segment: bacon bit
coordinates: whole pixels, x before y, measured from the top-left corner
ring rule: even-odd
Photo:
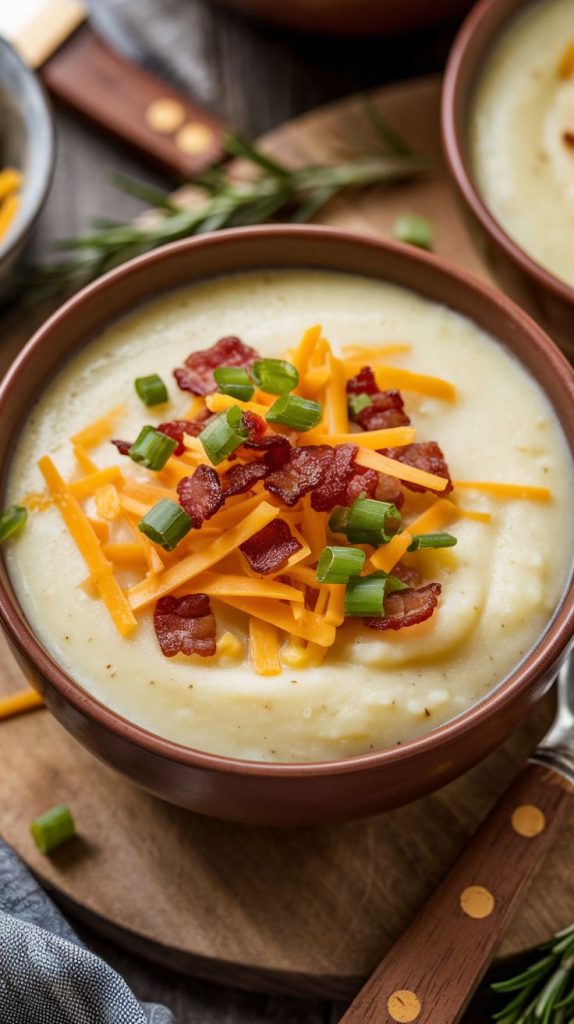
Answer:
[[[206,408],[199,416],[192,420],[185,419],[168,421],[158,425],[157,430],[169,437],[177,442],[177,446],[174,450],[173,455],[178,456],[183,455],[186,449],[183,440],[183,435],[186,434],[196,437],[201,433],[207,422],[213,415]]]
[[[278,468],[271,471],[264,484],[266,490],[280,498],[287,506],[294,506],[300,498],[318,485],[326,468],[330,463],[334,448],[324,445],[294,447],[290,449],[288,459]]]
[[[267,427],[265,420],[256,413],[248,410],[243,412],[242,421],[242,425],[248,432],[248,437],[249,441],[255,443],[261,440],[266,433]]]
[[[447,486],[439,495],[444,496],[454,488],[443,453],[439,445],[435,441],[429,442],[418,442],[399,448],[380,449],[380,454],[423,471],[445,478],[448,482]],[[413,491],[423,492],[427,489],[417,484],[403,482],[403,485]],[[432,493],[440,493],[436,491]]]
[[[155,632],[164,656],[170,658],[180,653],[187,655],[197,654],[203,657],[213,656],[216,652],[215,636],[216,624],[211,609],[209,597],[204,594],[190,594],[177,598],[171,595],[160,598],[155,607],[153,618]]]
[[[365,430],[376,430],[409,425],[411,421],[409,417],[404,411],[404,402],[399,391],[395,389],[385,390],[372,395],[371,405],[362,410],[356,417],[356,422]]]
[[[248,491],[259,481],[265,478],[270,471],[270,467],[262,459],[251,463],[243,464],[238,464],[233,466],[222,475],[221,482],[225,499]]]
[[[132,446],[132,442],[128,442],[124,440],[118,439],[112,439],[111,442],[117,449],[120,454],[127,456]]]
[[[403,563],[399,562],[392,570],[392,575],[396,577],[410,588],[416,588],[421,584],[422,580],[421,574],[419,572],[416,568],[404,565]]]
[[[397,630],[418,624],[430,618],[436,609],[442,586],[438,583],[434,582],[418,589],[407,589],[391,593],[384,601],[384,616],[365,619],[365,624],[370,628],[381,631],[390,629]]]
[[[357,499],[362,496],[369,498],[373,498],[381,475],[373,470],[355,467],[355,473],[347,485],[345,497],[341,504],[345,506],[350,506]]]
[[[242,544],[240,546],[240,550],[246,558],[251,569],[261,575],[266,575],[279,569],[286,563],[289,557],[301,549],[302,545],[292,534],[288,525],[284,520],[275,519]]]
[[[354,376],[347,381],[346,388],[347,394],[359,394],[364,393],[371,396],[379,392],[379,390],[373,370],[370,366],[365,366]]]
[[[205,464],[200,464],[191,475],[180,480],[176,488],[181,506],[190,517],[195,528],[199,530],[204,520],[210,519],[222,505],[224,500],[221,482],[215,470]]]
[[[288,439],[284,435],[270,433],[259,439],[246,441],[242,447],[249,449],[263,451],[266,464],[272,469],[278,469],[287,461],[291,449],[291,445]]]
[[[574,131],[565,131],[562,136],[563,141],[565,145],[569,148],[574,149]]]
[[[377,500],[394,504],[398,510],[404,505],[405,498],[401,483],[398,479],[382,473],[377,473],[378,479],[374,495]]]
[[[344,444],[331,448],[331,458],[326,461],[318,484],[313,490],[311,497],[311,506],[316,511],[327,511],[342,503],[345,499],[347,488],[355,474],[354,459],[358,449],[356,445],[350,444]]]
[[[174,370],[174,376],[180,389],[199,395],[206,395],[217,391],[217,386],[213,377],[213,370],[222,366],[228,366],[248,368],[259,357],[256,351],[243,343],[238,337],[230,336],[221,339],[208,349],[192,353],[185,361],[185,366]]]

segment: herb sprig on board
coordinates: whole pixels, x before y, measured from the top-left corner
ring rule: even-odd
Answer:
[[[368,141],[339,162],[291,168],[266,153],[241,135],[229,135],[224,142],[227,154],[241,160],[242,169],[229,172],[225,166],[212,169],[190,183],[195,187],[192,202],[179,202],[168,194],[139,182],[123,177],[116,179],[119,187],[153,207],[154,214],[132,222],[96,221],[92,230],[83,235],[57,243],[57,249],[68,254],[64,259],[30,270],[23,284],[31,288],[33,300],[78,288],[125,261],[169,242],[218,229],[263,223],[272,219],[300,223],[308,221],[333,198],[344,191],[359,191],[372,186],[388,185],[414,177],[426,169],[427,162],[412,151],[371,105],[365,100],[363,129]]]
[[[497,995],[504,997],[504,1003],[491,1017],[498,1024],[574,1024],[574,923],[539,947],[540,956],[519,974],[492,984],[491,988]]]

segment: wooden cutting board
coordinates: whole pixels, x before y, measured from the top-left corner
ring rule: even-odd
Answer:
[[[344,998],[350,995],[415,913],[545,730],[552,716],[552,701],[546,702],[502,748],[471,772],[439,792],[402,809],[365,821],[328,827],[286,831],[247,827],[210,820],[169,806],[145,794],[95,760],[43,710],[0,724],[0,831],[67,908],[125,946],[166,964],[226,983],[271,991]],[[437,226],[437,250],[442,256],[485,276],[468,239],[441,167],[438,133],[438,83],[432,79],[383,90],[374,97],[376,104],[417,149],[433,158],[433,172],[423,181],[336,202],[323,216],[323,223],[386,236],[397,213],[411,211],[428,215]],[[540,873],[504,941],[501,955],[524,949],[574,919],[572,869],[574,821],[569,824]],[[340,140],[363,126],[359,102],[350,100],[306,116],[268,135],[269,150],[291,162],[322,160],[336,153]],[[73,808],[81,836],[49,859],[36,853],[27,829],[34,814],[64,800]],[[10,692],[22,684],[22,676],[4,645],[0,652],[0,692]],[[17,348],[28,331],[21,322],[8,338],[2,356]]]

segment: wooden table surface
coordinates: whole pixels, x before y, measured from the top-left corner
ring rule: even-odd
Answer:
[[[290,36],[244,20],[222,9],[205,6],[198,0],[186,0],[195,31],[201,33],[210,58],[211,94],[215,97],[214,110],[253,137],[306,110],[351,92],[367,89],[391,81],[439,70],[444,64],[455,25],[390,40],[340,41]],[[58,159],[53,189],[36,235],[33,256],[45,258],[54,239],[75,235],[95,215],[124,218],[138,211],[139,205],[118,192],[111,181],[113,173],[122,171],[159,184],[168,184],[141,165],[139,161],[63,112],[57,111]],[[166,1003],[180,1024],[335,1024],[345,1007],[322,1003],[243,993],[167,972],[127,954],[81,928],[82,937],[124,976],[140,999]],[[18,321],[18,310],[14,307],[3,311],[10,325]],[[162,2],[157,0],[158,18]]]

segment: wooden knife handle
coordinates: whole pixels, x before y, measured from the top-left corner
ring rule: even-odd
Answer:
[[[42,67],[41,74],[48,90],[61,101],[123,141],[140,150],[154,162],[179,179],[189,179],[224,156],[221,142],[224,128],[217,120],[148,72],[107,47],[88,25],[84,23]]]
[[[341,1020],[340,1024],[395,1024],[400,1021],[420,1024],[454,1024],[459,1020],[484,973],[527,883],[542,860],[567,811],[573,790],[565,778],[547,767],[530,762],[496,806],[439,887],[369,979]]]

